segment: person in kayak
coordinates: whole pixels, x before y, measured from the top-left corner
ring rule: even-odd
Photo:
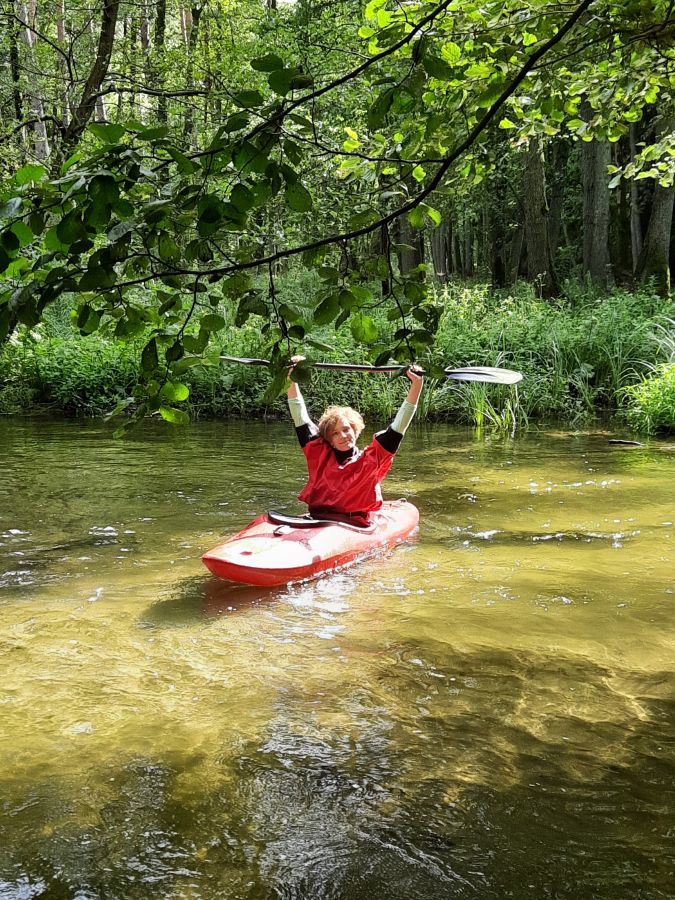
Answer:
[[[288,390],[288,403],[299,441],[307,462],[309,478],[298,499],[306,503],[313,517],[345,522],[366,528],[373,522],[373,515],[382,505],[381,483],[387,474],[409,424],[414,416],[424,380],[423,375],[413,367],[405,372],[411,383],[408,393],[390,426],[385,430],[375,434],[370,445],[363,452],[357,448],[357,441],[365,426],[361,415],[350,407],[332,406],[325,410],[317,426],[309,417],[298,383],[292,381]],[[293,357],[290,372],[304,357]]]

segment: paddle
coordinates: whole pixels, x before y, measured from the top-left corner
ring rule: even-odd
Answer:
[[[513,370],[491,367],[472,366],[461,368],[448,368],[444,370],[447,378],[451,380],[481,382],[507,385],[519,383],[523,377],[521,373]],[[376,366],[361,364],[321,362],[313,363],[313,368],[327,370],[338,370],[350,372],[378,372],[389,373],[400,372],[406,369],[406,365],[396,365]],[[240,358],[220,355],[220,360],[227,364],[240,364],[264,366],[271,366],[270,362],[264,359],[250,358]]]

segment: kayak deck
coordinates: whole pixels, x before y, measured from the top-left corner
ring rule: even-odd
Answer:
[[[419,513],[416,507],[404,500],[384,502],[383,506],[375,515],[374,526],[362,529],[335,523],[297,527],[272,521],[268,513],[261,514],[240,532],[224,541],[203,555],[202,561],[214,575],[240,583],[264,586],[277,586],[318,576],[389,548],[409,536],[418,527]]]

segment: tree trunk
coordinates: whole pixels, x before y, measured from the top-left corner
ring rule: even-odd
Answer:
[[[402,216],[397,220],[398,226],[398,249],[399,271],[403,277],[424,262],[424,231],[416,230],[411,227],[406,217]]]
[[[569,142],[561,138],[555,138],[552,143],[552,149],[550,161],[550,171],[552,175],[549,181],[548,241],[550,258],[555,263],[560,237],[564,192],[566,181],[566,168],[569,155]]]
[[[376,234],[377,244],[376,250],[377,254],[387,260],[390,260],[391,246],[391,240],[389,230],[387,225],[382,225]],[[390,274],[385,276],[380,272],[380,279],[382,298],[389,296],[392,290],[392,286]]]
[[[665,298],[669,296],[670,288],[670,271],[669,258],[675,194],[675,185],[667,187],[655,184],[649,222],[636,268],[636,275],[641,283],[654,278],[658,294]],[[675,116],[671,114],[662,121],[657,135],[657,139],[670,132],[675,125]]]
[[[61,121],[66,128],[70,121],[69,75],[66,60],[60,56],[58,60],[59,71],[61,75],[63,83],[59,88],[61,95]],[[65,6],[65,0],[57,0],[56,7],[56,29],[58,42],[62,50],[67,53],[67,36],[65,26],[65,19],[66,15]]]
[[[35,157],[42,162],[49,157],[50,150],[45,118],[44,103],[35,86],[31,96],[31,112],[36,121],[33,123],[34,147]],[[37,63],[35,55],[35,46],[36,36],[29,26],[35,22],[36,12],[35,5],[29,10],[25,3],[19,2],[18,7],[19,16],[29,27],[22,28],[22,35],[28,51],[28,55],[33,69],[37,69]]]
[[[73,113],[72,120],[64,133],[64,151],[68,150],[78,142],[94,111],[100,98],[99,91],[108,71],[114,43],[115,32],[120,4],[120,0],[104,0],[100,32],[96,57],[93,64],[83,89],[79,104]]]
[[[524,221],[527,252],[528,280],[537,285],[542,297],[552,297],[556,292],[556,285],[551,263],[548,238],[548,212],[546,200],[543,146],[540,138],[530,137],[524,176]]]
[[[160,81],[158,69],[158,62],[161,58],[164,50],[166,30],[166,0],[157,0],[154,33],[154,60],[152,68],[152,82],[151,86],[156,89],[160,89]],[[158,99],[157,112],[158,121],[163,124],[167,122],[167,102],[165,96],[161,95]]]
[[[437,279],[443,284],[447,283],[449,274],[448,255],[447,250],[448,246],[447,229],[445,225],[441,224],[440,226],[432,230],[430,236],[431,255],[433,260],[434,270]]]
[[[12,98],[16,120],[18,125],[22,122],[24,117],[23,108],[23,100],[20,87],[20,80],[19,43],[21,31],[18,22],[14,19],[11,20],[10,47],[10,68],[12,84]],[[25,142],[25,129],[21,128],[21,141]]]
[[[632,271],[635,273],[642,248],[643,235],[642,234],[642,226],[640,216],[639,193],[639,183],[634,179],[630,179],[630,225],[631,237]],[[631,163],[635,159],[637,151],[636,146],[636,125],[631,123],[629,134],[630,157]]]
[[[190,28],[188,36],[186,87],[188,90],[194,87],[194,57],[196,48],[202,9],[202,7],[195,7],[191,8],[190,23]],[[194,101],[190,98],[186,98],[186,108],[183,133],[184,140],[191,145],[194,135]]]
[[[473,276],[474,272],[473,247],[473,224],[470,218],[465,215],[463,217],[462,264],[463,262],[462,272],[463,276],[468,278]]]
[[[523,224],[518,224],[513,230],[511,243],[510,262],[508,277],[509,284],[516,284],[521,270],[521,264],[523,253],[525,228]]]
[[[583,195],[583,246],[582,271],[590,276],[593,283],[601,289],[607,289],[611,279],[609,268],[609,217],[610,207],[609,178],[607,170],[611,157],[611,147],[609,143],[593,140],[582,144],[581,151],[581,164]],[[587,121],[593,116],[590,105],[585,100],[581,108],[581,117]]]

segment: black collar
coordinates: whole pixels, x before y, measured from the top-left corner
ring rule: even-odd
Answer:
[[[335,448],[332,448],[336,459],[339,465],[343,465],[350,461],[358,456],[360,452],[356,446],[346,451],[341,451]]]

